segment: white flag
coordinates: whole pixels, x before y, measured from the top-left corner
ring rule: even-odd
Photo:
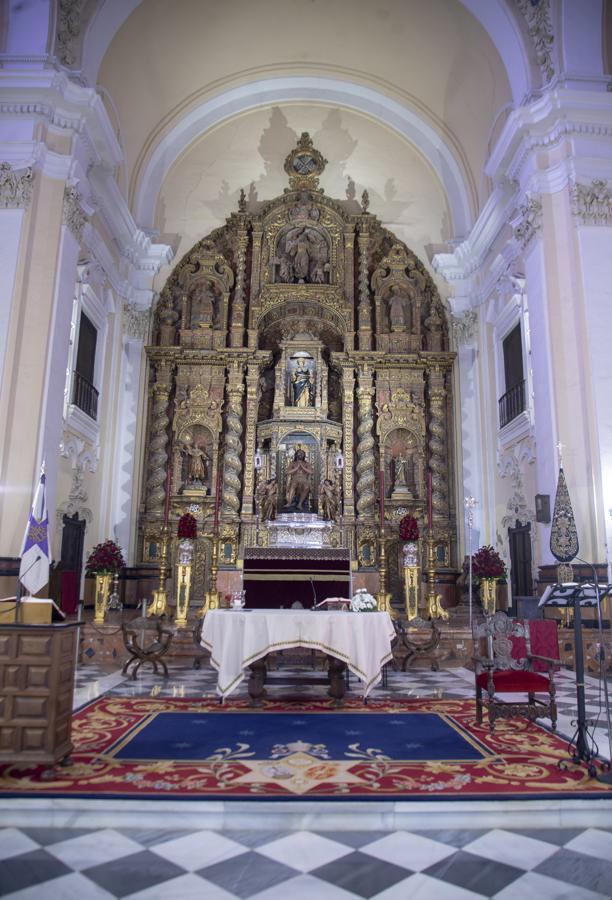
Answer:
[[[30,594],[34,594],[48,583],[50,559],[48,532],[48,517],[46,501],[46,476],[43,464],[24,538],[21,554],[21,562],[19,576],[20,580]]]

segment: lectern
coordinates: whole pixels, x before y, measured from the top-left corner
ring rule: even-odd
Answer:
[[[577,713],[576,730],[570,742],[570,747],[574,747],[572,761],[578,763],[582,761],[586,763],[590,775],[609,784],[610,775],[599,775],[593,761],[597,755],[593,740],[589,738],[586,714],[584,672],[584,655],[582,637],[582,607],[597,607],[599,620],[601,622],[600,602],[612,593],[612,585],[600,585],[596,583],[571,583],[550,585],[545,591],[538,606],[572,607],[574,611],[575,672],[577,695]],[[609,729],[609,706],[606,690],[606,703]]]

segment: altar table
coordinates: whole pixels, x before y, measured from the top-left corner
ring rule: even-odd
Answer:
[[[374,686],[381,680],[383,667],[392,657],[391,643],[396,634],[389,614],[385,612],[356,613],[343,611],[257,610],[214,610],[207,613],[204,619],[201,642],[210,653],[212,666],[218,671],[217,693],[223,698],[231,694],[245,677],[245,668],[251,667],[270,653],[294,647],[304,647],[318,650],[343,663],[363,682],[363,694],[366,698]]]

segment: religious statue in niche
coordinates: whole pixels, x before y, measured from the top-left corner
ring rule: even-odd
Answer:
[[[294,511],[304,512],[304,505],[312,491],[312,485],[313,467],[307,460],[305,451],[299,445],[294,454],[293,459],[286,468],[286,490],[285,495],[286,507]]]
[[[209,465],[211,458],[207,450],[203,430],[198,426],[194,426],[194,433],[188,430],[183,436],[181,442],[181,454],[183,458],[182,473],[182,489],[207,491],[209,484]]]
[[[191,302],[190,327],[192,329],[212,327],[214,323],[215,305],[215,298],[214,291],[208,283],[203,283],[194,288],[191,293]]]
[[[263,486],[260,495],[260,513],[262,521],[268,521],[276,519],[278,492],[278,487],[276,477],[268,478]]]
[[[302,408],[313,407],[315,404],[315,385],[313,374],[314,362],[311,357],[300,355],[291,359],[290,364],[290,405],[297,408]]]
[[[391,288],[391,292],[388,301],[389,319],[392,332],[403,332],[410,331],[411,319],[410,302],[409,298],[400,285],[395,284]]]
[[[277,280],[283,283],[302,283],[320,284],[329,283],[329,250],[327,241],[324,235],[318,228],[304,224],[290,228],[279,241],[276,260],[278,275]]]
[[[411,440],[398,440],[391,448],[392,498],[401,499],[414,498],[416,493],[415,452]]]
[[[337,521],[339,512],[339,505],[338,488],[331,479],[326,478],[321,485],[319,493],[319,510],[324,519],[335,522]]]

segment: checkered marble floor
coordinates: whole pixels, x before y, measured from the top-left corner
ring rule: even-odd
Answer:
[[[506,900],[569,898],[603,900],[612,896],[612,828],[455,830],[375,832],[172,831],[114,828],[93,830],[32,827],[0,829],[0,896],[9,900],[110,900],[166,900],[170,898],[216,900],[348,900],[352,898],[379,898],[383,900],[466,900],[485,897]]]

